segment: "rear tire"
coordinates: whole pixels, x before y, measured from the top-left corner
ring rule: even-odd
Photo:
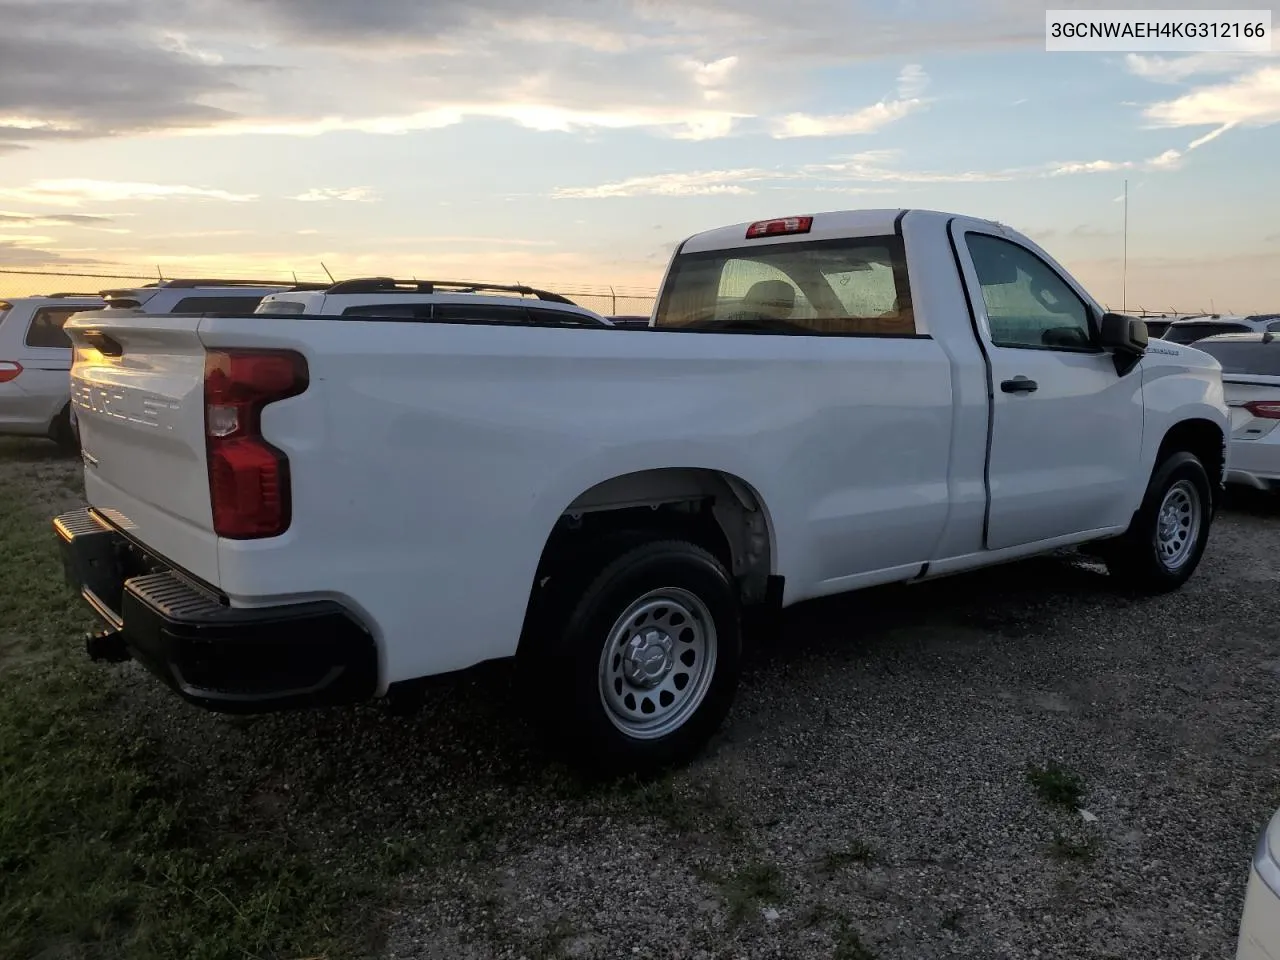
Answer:
[[[1155,595],[1177,589],[1189,579],[1199,564],[1207,544],[1212,515],[1212,491],[1208,475],[1200,461],[1190,452],[1178,451],[1168,456],[1154,471],[1142,503],[1128,530],[1122,537],[1108,543],[1103,553],[1110,573],[1127,587]]]
[[[54,419],[50,427],[49,437],[63,450],[70,453],[74,453],[80,451],[80,444],[78,432],[72,425],[70,416],[71,410],[69,403]]]
[[[643,776],[686,761],[698,753],[723,722],[736,692],[741,662],[740,604],[734,584],[723,564],[706,550],[690,542],[671,540],[615,541],[590,548],[571,560],[572,569],[552,578],[551,595],[539,604],[541,612],[532,647],[523,657],[523,676],[539,692],[528,701],[553,737],[552,745],[576,765],[603,775],[635,774]]]

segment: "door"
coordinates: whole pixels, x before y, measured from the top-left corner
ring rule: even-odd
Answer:
[[[1133,490],[1141,452],[1143,413],[1140,364],[1119,376],[1111,353],[1097,346],[1097,311],[1046,256],[1004,236],[957,225],[955,238],[980,340],[989,360],[992,413],[988,458],[989,502],[985,546],[995,550],[1127,523],[1133,509]]]

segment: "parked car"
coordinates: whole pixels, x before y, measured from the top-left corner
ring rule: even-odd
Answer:
[[[1236,960],[1276,960],[1280,955],[1280,812],[1277,812],[1260,834],[1250,870],[1238,938]]]
[[[67,447],[75,447],[69,400],[69,373],[71,366],[71,345],[63,329],[67,319],[77,312],[102,309],[104,302],[98,295],[58,293],[50,295],[15,298],[0,301],[0,434],[45,437]]]
[[[360,315],[186,318],[107,316],[67,324],[76,345],[109,344],[111,351],[80,353],[72,371],[83,430],[87,507],[54,520],[70,579],[107,624],[87,645],[97,659],[137,658],[188,701],[213,710],[251,712],[378,698],[422,678],[512,659],[535,718],[579,761],[611,770],[645,770],[689,758],[723,722],[737,687],[743,621],[769,624],[783,606],[881,583],[925,580],[1078,544],[1096,543],[1117,581],[1148,592],[1176,590],[1198,567],[1222,487],[1227,414],[1217,360],[1171,343],[1149,352],[1141,320],[1106,312],[1050,255],[1024,236],[994,222],[928,211],[866,209],[725,226],[684,240],[669,263],[653,323],[667,335],[637,338],[566,324],[542,327],[491,320],[417,322]]]
[[[1280,490],[1280,411],[1280,336],[1269,332],[1218,335],[1195,342],[1194,347],[1211,355],[1221,363],[1225,400],[1231,412],[1231,434],[1229,446],[1227,480],[1265,490]]]
[[[329,284],[285,284],[252,280],[198,279],[169,279],[133,288],[119,288],[101,291],[101,295],[111,310],[133,310],[149,314],[252,313],[264,296],[284,291],[322,289]]]
[[[1273,315],[1261,315],[1259,316],[1223,318],[1199,318],[1174,321],[1165,329],[1162,339],[1175,343],[1190,344],[1211,336],[1233,333],[1264,332],[1268,331],[1280,332],[1280,317]]]
[[[563,325],[574,322],[591,326],[610,326],[604,318],[560,295],[526,286],[426,280],[396,280],[389,278],[361,278],[342,281],[321,289],[283,292],[267,296],[256,308],[255,313],[278,315],[351,316],[458,322],[468,321]]]

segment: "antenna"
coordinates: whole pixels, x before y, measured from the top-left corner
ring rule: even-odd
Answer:
[[[336,283],[333,276],[323,262],[321,262],[322,268],[328,277],[331,283]]]
[[[1128,182],[1127,177],[1124,181],[1124,211],[1123,244],[1122,289],[1122,313],[1127,311],[1127,249],[1128,227]]]
[[[295,286],[298,282],[297,278],[296,271],[291,271],[291,272]]]
[[[156,265],[157,275],[162,282],[164,279],[161,268],[158,264]]]

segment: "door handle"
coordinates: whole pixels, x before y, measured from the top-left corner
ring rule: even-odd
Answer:
[[[1035,391],[1039,388],[1037,382],[1026,377],[1020,375],[1012,379],[1002,381],[1001,386],[1001,390],[1006,393],[1030,393]]]

